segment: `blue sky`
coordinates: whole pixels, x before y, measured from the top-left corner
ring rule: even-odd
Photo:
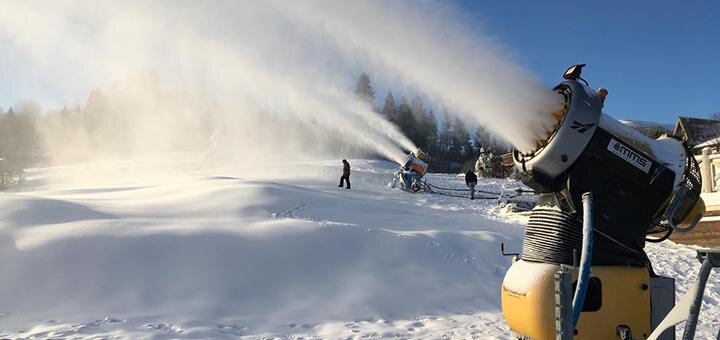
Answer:
[[[604,110],[617,118],[644,120],[673,123],[678,115],[706,117],[713,112],[720,112],[720,1],[571,1],[557,2],[535,1],[480,1],[464,0],[456,3],[467,16],[468,25],[477,25],[477,29],[492,36],[509,50],[515,61],[538,76],[543,83],[550,86],[560,81],[562,73],[570,64],[587,63],[583,77],[595,88],[602,86],[609,89],[609,96]]]

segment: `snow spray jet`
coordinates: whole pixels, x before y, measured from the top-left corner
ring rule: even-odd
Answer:
[[[92,2],[60,2],[47,3],[3,3],[0,7],[0,31],[7,37],[0,42],[13,54],[26,61],[18,67],[33,79],[24,84],[29,95],[57,103],[62,101],[50,95],[60,93],[66,97],[81,98],[83,92],[112,80],[114,85],[104,87],[105,108],[102,113],[86,119],[65,120],[43,129],[45,144],[53,146],[53,156],[63,154],[64,149],[83,150],[82,154],[107,154],[107,144],[131,143],[132,147],[118,148],[138,152],[171,149],[199,140],[208,126],[228,130],[220,136],[233,137],[212,143],[224,153],[235,152],[265,158],[298,152],[291,137],[308,137],[331,131],[344,137],[342,141],[364,150],[377,152],[397,162],[403,162],[404,149],[413,151],[418,148],[393,125],[382,118],[367,105],[351,95],[349,76],[357,73],[356,65],[343,62],[342,52],[323,43],[316,34],[292,23],[270,7],[256,3],[220,2],[211,8],[196,4],[171,2],[107,4],[100,8]],[[303,122],[301,131],[266,131],[262,120],[247,119],[258,112],[275,112],[292,120]],[[152,90],[145,89],[146,82],[137,82],[138,75],[149,75]],[[316,138],[326,144],[338,143],[332,137]],[[69,135],[76,137],[72,146],[63,139]],[[50,91],[32,84],[50,84]],[[306,149],[302,153],[325,150],[321,144],[316,150]],[[255,138],[275,132],[274,138]],[[30,29],[23,23],[28,20],[34,22]]]
[[[522,150],[528,151],[535,149],[536,141],[546,139],[545,131],[554,123],[551,114],[562,107],[562,98],[537,82],[535,78],[510,61],[496,44],[490,38],[462,27],[462,16],[443,3],[407,1],[382,2],[378,1],[343,2],[325,1],[302,2],[274,1],[274,5],[288,15],[325,30],[336,37],[339,44],[348,50],[367,54],[375,59],[375,66],[379,69],[384,69],[443,102],[460,113],[465,118],[471,118]]]
[[[203,41],[202,51],[211,51],[212,55],[204,56],[220,62],[221,65],[231,65],[242,72],[244,76],[229,83],[221,83],[222,88],[213,91],[236,91],[255,107],[291,113],[314,125],[319,125],[326,130],[335,130],[345,136],[344,141],[375,151],[400,164],[404,162],[406,158],[402,149],[414,152],[418,148],[412,141],[402,134],[396,126],[379,116],[369,105],[358,98],[328,84],[308,84],[305,78],[293,75],[291,71],[278,72],[263,66],[260,62],[237,52],[235,48],[225,45],[219,45],[215,42]],[[246,88],[263,95],[247,94]],[[213,70],[224,74],[228,70],[224,68]],[[218,118],[222,121],[227,116]],[[225,105],[232,106],[231,102]],[[229,122],[223,122],[223,126]]]

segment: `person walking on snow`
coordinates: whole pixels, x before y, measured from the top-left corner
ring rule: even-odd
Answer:
[[[343,165],[343,173],[340,179],[340,183],[337,187],[343,187],[344,180],[347,184],[346,185],[346,189],[351,189],[349,177],[350,177],[350,166],[346,159],[342,159]]]
[[[465,181],[470,190],[470,199],[474,201],[474,197],[475,187],[477,184],[477,177],[473,171],[469,170],[465,175]]]

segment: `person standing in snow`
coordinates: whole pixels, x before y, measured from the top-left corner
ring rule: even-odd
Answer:
[[[342,159],[343,165],[343,173],[340,179],[340,183],[337,187],[343,187],[343,183],[346,182],[346,189],[351,189],[349,177],[350,177],[350,166],[346,159]]]
[[[469,170],[465,175],[465,178],[466,184],[470,190],[470,199],[474,201],[474,197],[475,187],[477,184],[477,177],[473,171]]]

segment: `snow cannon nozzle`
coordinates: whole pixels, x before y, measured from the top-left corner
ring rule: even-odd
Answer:
[[[421,160],[424,161],[426,160],[427,154],[424,152],[419,148],[416,151],[412,152],[412,155]]]
[[[563,97],[563,109],[548,116],[549,129],[532,151],[514,149],[513,156],[515,164],[522,174],[523,182],[538,193],[538,204],[532,211],[525,229],[521,257],[506,273],[502,289],[502,309],[511,329],[522,336],[537,339],[554,339],[556,332],[555,313],[555,294],[554,275],[563,265],[570,266],[588,260],[593,276],[576,291],[587,292],[581,306],[577,331],[581,334],[597,334],[597,338],[615,338],[617,324],[627,324],[635,334],[651,334],[650,311],[656,307],[650,304],[649,294],[664,294],[652,291],[650,261],[644,250],[646,242],[658,242],[666,239],[647,236],[691,231],[702,215],[704,205],[700,197],[701,179],[699,166],[690,149],[680,140],[669,137],[651,138],[603,113],[603,97],[580,78],[584,63],[567,68],[563,76],[564,80],[553,89]],[[620,306],[641,306],[644,312],[640,313]],[[586,192],[596,193],[586,208]],[[650,289],[638,290],[636,282],[643,282]],[[578,252],[579,249],[592,249],[592,253]],[[577,322],[572,312],[568,322]],[[611,283],[618,283],[612,289],[606,290]]]
[[[618,185],[618,192],[636,187],[632,183],[646,183],[646,189],[661,196],[660,211],[643,212],[652,216],[652,226],[649,230],[663,230],[678,229],[696,219],[700,209],[694,209],[699,198],[701,180],[698,166],[691,152],[683,142],[669,137],[664,137],[654,140],[602,113],[603,101],[599,93],[577,81],[585,64],[577,64],[567,69],[563,76],[566,80],[556,86],[553,90],[561,95],[564,101],[562,109],[547,117],[554,123],[546,132],[547,138],[538,141],[535,150],[526,152],[515,149],[513,153],[515,164],[526,176],[526,184],[541,193],[555,192],[564,186],[573,187],[567,181],[568,177],[574,181],[583,179],[582,185],[588,188],[584,191],[596,191],[594,187],[603,183]],[[668,183],[658,181],[662,174],[666,174]],[[576,201],[579,205],[581,192],[577,191]],[[611,172],[622,176],[610,176]],[[590,168],[589,172],[579,173]],[[648,207],[636,207],[643,210]]]
[[[407,155],[407,160],[398,170],[395,174],[395,177],[393,181],[393,188],[399,182],[402,189],[406,190],[419,191],[421,188],[421,180],[427,170],[428,164],[426,161],[428,155],[419,148]]]

